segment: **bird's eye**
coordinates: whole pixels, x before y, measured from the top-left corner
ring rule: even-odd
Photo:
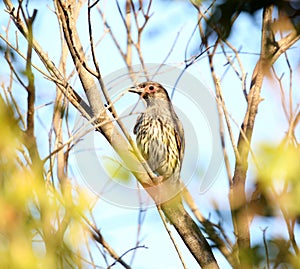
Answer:
[[[152,86],[149,86],[149,90],[152,91],[154,90],[154,86],[150,85]]]

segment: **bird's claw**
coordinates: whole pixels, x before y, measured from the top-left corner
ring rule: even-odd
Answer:
[[[157,185],[161,183],[164,179],[164,177],[162,176],[158,176],[152,179],[154,184]]]

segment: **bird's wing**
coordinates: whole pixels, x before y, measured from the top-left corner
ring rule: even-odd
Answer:
[[[182,164],[183,157],[184,153],[185,145],[184,132],[182,124],[179,120],[176,123],[175,131],[175,135],[177,146],[178,147],[180,163]]]
[[[180,167],[182,164],[182,163],[184,155],[185,146],[184,131],[183,126],[176,113],[170,102],[170,109],[173,121],[174,126],[174,130],[177,146],[179,153]]]
[[[133,131],[134,134],[136,135],[138,131],[138,129],[142,120],[143,114],[142,112],[138,117],[135,125]]]

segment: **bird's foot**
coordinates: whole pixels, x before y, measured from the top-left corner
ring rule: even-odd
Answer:
[[[158,176],[152,179],[154,184],[157,185],[161,183],[164,179],[164,177],[162,176]]]

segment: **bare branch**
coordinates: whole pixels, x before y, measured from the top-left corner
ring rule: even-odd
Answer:
[[[176,243],[175,238],[173,236],[171,231],[168,226],[167,221],[159,205],[158,207],[157,205],[157,209],[163,222],[165,228],[175,248],[179,258],[181,262],[184,269],[187,269],[187,267],[185,263],[182,255],[177,244]]]

